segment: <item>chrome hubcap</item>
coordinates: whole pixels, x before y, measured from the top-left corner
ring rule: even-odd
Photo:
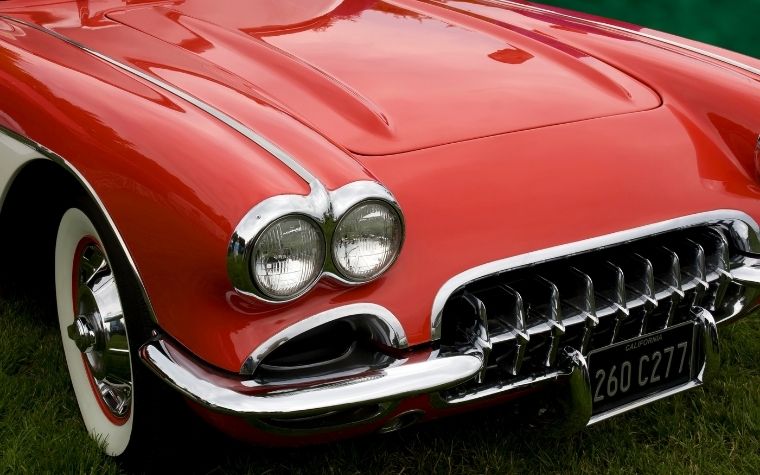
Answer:
[[[77,315],[74,321],[67,329],[68,336],[82,353],[84,362],[89,370],[94,389],[107,410],[115,417],[122,418],[128,416],[131,406],[132,390],[133,386],[130,355],[123,309],[114,277],[109,264],[100,248],[94,243],[83,245],[75,257],[74,268],[74,302]]]
[[[94,330],[90,325],[87,319],[82,317],[77,317],[72,325],[68,327],[68,335],[70,339],[72,339],[78,348],[83,353],[90,353],[94,348],[96,341],[96,335]]]

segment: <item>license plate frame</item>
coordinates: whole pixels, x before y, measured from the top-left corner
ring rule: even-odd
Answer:
[[[592,415],[594,419],[604,418],[604,414],[624,412],[628,406],[639,406],[649,399],[658,399],[694,386],[697,349],[697,322],[690,321],[591,351],[587,358],[591,383]]]

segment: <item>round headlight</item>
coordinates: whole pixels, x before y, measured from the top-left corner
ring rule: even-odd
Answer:
[[[311,219],[301,216],[291,215],[278,219],[267,226],[258,237],[253,247],[250,262],[251,271],[255,284],[262,293],[274,300],[286,300],[298,295],[314,283],[322,273],[325,255],[324,239],[321,230]]]
[[[371,280],[379,275],[392,265],[399,253],[403,237],[403,227],[400,216],[390,204],[382,201],[368,201],[356,205],[341,218],[333,234],[332,249],[334,265],[343,276],[349,280],[359,282]]]

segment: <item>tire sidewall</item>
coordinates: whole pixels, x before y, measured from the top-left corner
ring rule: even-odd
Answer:
[[[92,240],[103,250],[110,265],[112,261],[104,243],[95,225],[81,209],[69,208],[61,218],[56,238],[54,265],[56,298],[59,324],[65,357],[71,381],[83,421],[90,435],[101,444],[107,454],[113,456],[121,455],[127,448],[131,439],[135,413],[134,403],[135,389],[133,384],[129,413],[125,419],[117,422],[107,415],[95,389],[91,374],[80,351],[68,335],[68,326],[73,323],[76,316],[74,311],[73,280],[74,267],[80,245],[83,240]],[[130,367],[130,372],[134,383],[134,372]],[[127,329],[127,338],[129,341],[129,334]]]

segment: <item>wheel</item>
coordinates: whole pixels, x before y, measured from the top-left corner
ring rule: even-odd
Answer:
[[[107,226],[96,226],[88,214],[98,221],[99,213],[85,206],[66,209],[61,217],[55,242],[54,271],[57,312],[67,367],[83,421],[90,435],[100,442],[108,455],[119,456],[134,445],[136,421],[140,418],[140,408],[135,403],[145,373],[136,356],[136,346],[145,340],[146,315],[140,305],[131,304],[130,299],[134,298],[134,281],[129,272],[117,271],[126,260]]]

